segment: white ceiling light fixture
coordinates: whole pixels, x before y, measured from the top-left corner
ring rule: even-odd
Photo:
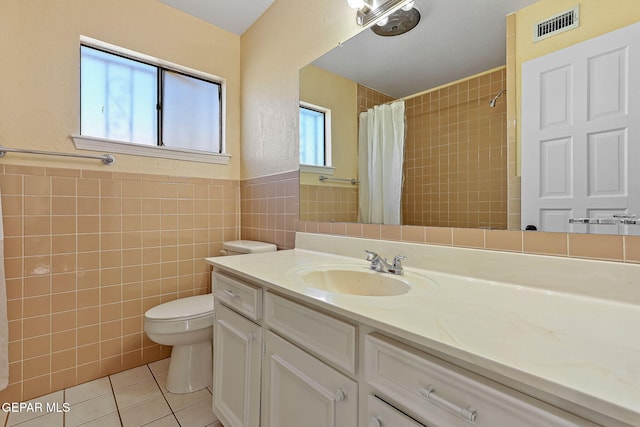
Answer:
[[[409,9],[413,8],[413,0],[384,0],[380,2],[373,1],[372,5],[368,3],[369,0],[346,0],[350,7],[357,9],[356,19],[357,25],[366,26],[373,23],[377,23],[401,8],[411,6]],[[386,23],[378,24],[379,25],[386,25]]]

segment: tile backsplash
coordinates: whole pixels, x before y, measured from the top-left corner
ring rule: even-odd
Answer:
[[[219,253],[225,240],[240,238],[240,186],[238,181],[67,169],[2,165],[0,171],[5,242],[5,264],[8,300],[10,384],[0,395],[1,401],[18,401],[34,397],[166,357],[171,349],[149,341],[143,330],[143,315],[146,310],[162,302],[210,291],[210,268],[203,258]]]

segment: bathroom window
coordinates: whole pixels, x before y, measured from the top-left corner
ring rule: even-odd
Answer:
[[[159,157],[215,163],[227,163],[229,156],[224,154],[223,104],[224,81],[180,66],[159,61],[101,43],[97,46],[81,42],[80,52],[81,62],[81,90],[80,109],[81,135],[73,137],[77,148]]]
[[[301,166],[331,167],[331,110],[323,107],[303,102],[301,102],[299,110],[300,120],[300,162]]]

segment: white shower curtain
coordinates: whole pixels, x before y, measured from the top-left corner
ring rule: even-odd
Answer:
[[[4,266],[4,243],[3,220],[1,200],[0,198],[0,391],[7,387],[9,378],[8,359],[8,324],[7,315],[6,292],[6,284]]]
[[[398,101],[393,103],[380,105],[360,114],[358,167],[359,173],[359,201],[358,222],[399,225],[401,221],[401,198],[403,171],[405,128],[404,101]]]

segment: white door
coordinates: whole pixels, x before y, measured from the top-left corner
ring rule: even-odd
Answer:
[[[522,226],[533,225],[544,231],[640,234],[640,225],[605,225],[569,224],[570,218],[613,218],[614,214],[640,214],[640,23],[586,41],[522,64]]]
[[[357,383],[271,332],[266,333],[266,353],[264,359],[262,427],[291,427],[295,426],[314,427],[357,427],[358,407],[358,392]]]
[[[216,303],[215,308],[214,339],[214,410],[226,427],[258,427],[260,415],[261,345],[262,330],[259,326],[221,304]]]

